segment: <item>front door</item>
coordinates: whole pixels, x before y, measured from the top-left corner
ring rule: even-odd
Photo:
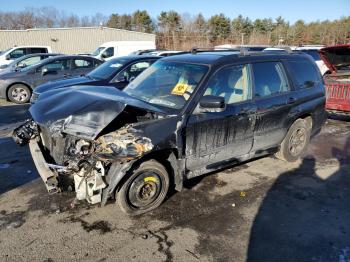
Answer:
[[[62,78],[63,78],[69,75],[71,70],[70,69],[70,60],[68,59],[58,59],[48,63],[37,69],[36,75],[37,74],[38,74],[35,78],[33,86],[37,86],[44,83]]]
[[[224,166],[230,162],[233,162],[240,157],[249,153],[253,144],[253,134],[256,108],[252,100],[252,89],[250,69],[250,65],[235,65],[225,67],[216,72],[210,80],[205,91],[204,95],[211,95],[224,97],[226,105],[225,111],[219,112],[194,112],[189,118],[186,129],[186,168],[191,171],[202,170],[204,169],[209,170]]]

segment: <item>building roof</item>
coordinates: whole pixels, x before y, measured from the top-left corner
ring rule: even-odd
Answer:
[[[132,33],[150,35],[154,35],[156,34],[140,32],[136,31],[121,29],[114,28],[108,27],[98,26],[94,26],[96,27],[72,27],[58,28],[52,27],[54,28],[36,28],[17,30],[0,30],[0,32],[21,32],[40,31],[47,31],[66,30],[91,30],[95,29],[106,30],[110,30],[127,32]]]

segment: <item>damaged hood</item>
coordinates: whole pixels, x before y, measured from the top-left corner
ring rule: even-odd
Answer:
[[[350,66],[350,45],[341,45],[337,46],[332,46],[320,49],[319,52],[322,59],[330,70],[333,72],[335,72],[343,67],[345,67]]]
[[[67,87],[49,91],[40,95],[36,103],[31,106],[29,110],[35,122],[48,129],[52,135],[63,133],[71,134],[80,138],[91,140],[95,139],[102,130],[122,112],[127,105],[147,111],[163,114],[165,113],[159,108],[142,101],[134,98],[119,90],[113,87],[103,86],[96,87],[94,86],[76,86],[75,88]]]

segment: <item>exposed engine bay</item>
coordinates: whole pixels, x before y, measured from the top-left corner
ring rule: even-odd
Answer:
[[[159,115],[135,108],[131,107],[124,107],[123,111],[111,122],[106,126],[96,139],[81,138],[64,132],[64,123],[73,119],[70,115],[63,121],[54,121],[49,124],[39,124],[32,119],[30,119],[14,130],[13,137],[16,143],[20,145],[24,145],[29,144],[33,157],[35,163],[41,176],[45,183],[50,194],[75,188],[77,200],[86,200],[92,204],[101,202],[103,190],[108,187],[108,172],[112,163],[117,163],[121,165],[137,159],[153,149],[154,146],[150,138],[143,136],[143,132],[133,127],[133,123],[141,122],[159,118]],[[35,158],[41,158],[47,171],[41,171]],[[63,123],[61,127],[57,123]],[[34,154],[42,154],[38,157]],[[36,150],[31,148],[36,146]]]

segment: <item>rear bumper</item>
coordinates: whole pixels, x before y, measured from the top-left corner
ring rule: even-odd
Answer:
[[[33,139],[29,141],[29,146],[32,157],[39,174],[43,181],[49,193],[53,194],[54,193],[60,192],[60,188],[58,186],[58,174],[56,174],[56,172],[51,170],[48,163],[46,163],[46,162],[40,147],[38,143],[39,143],[37,139]]]

